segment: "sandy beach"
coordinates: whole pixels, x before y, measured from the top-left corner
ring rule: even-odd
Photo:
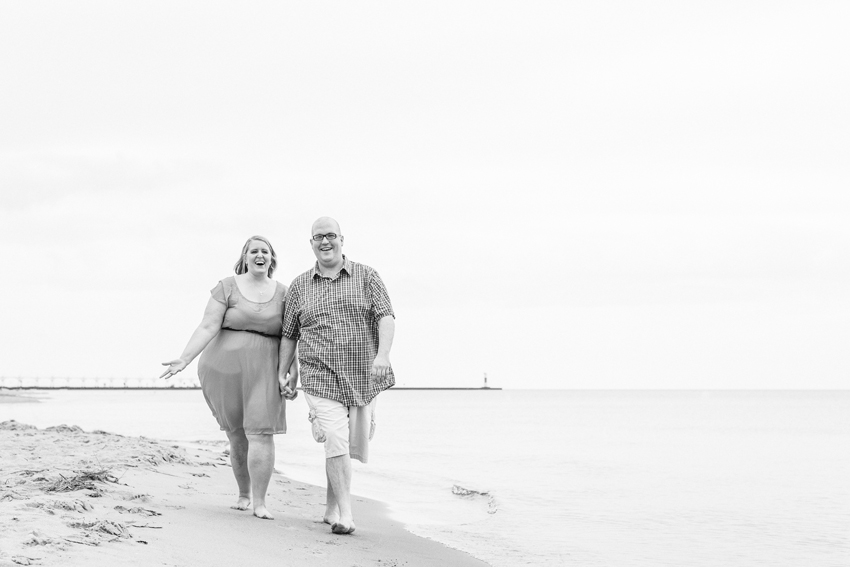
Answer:
[[[274,475],[267,500],[275,520],[259,520],[249,512],[230,509],[236,498],[236,489],[228,461],[225,442],[171,444],[142,437],[128,437],[101,431],[85,431],[73,425],[59,425],[41,429],[11,420],[0,423],[0,555],[0,566],[25,565],[79,565],[96,566],[133,565],[206,566],[282,562],[289,565],[399,566],[442,565],[483,567],[487,563],[433,541],[412,535],[389,517],[382,502],[355,497],[357,532],[349,536],[336,536],[321,521],[324,504],[324,489]],[[0,403],[25,401],[5,392]]]

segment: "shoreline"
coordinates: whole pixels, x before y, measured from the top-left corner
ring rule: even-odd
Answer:
[[[488,565],[466,553],[408,532],[400,522],[391,519],[385,503],[353,495],[358,529],[352,536],[334,536],[322,521],[326,489],[273,474],[267,499],[275,520],[260,520],[247,511],[229,509],[236,496],[236,487],[225,452],[226,441],[177,443],[140,437],[129,437],[97,430],[87,432],[76,426],[59,425],[42,429],[12,421],[0,422],[0,503],[0,523],[7,527],[0,536],[0,566],[85,564],[99,567],[146,564],[205,565],[234,565],[251,556],[251,562],[280,561],[300,565],[443,565],[484,567]],[[7,394],[0,403],[12,402]]]

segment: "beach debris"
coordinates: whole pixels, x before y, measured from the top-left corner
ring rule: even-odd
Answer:
[[[162,515],[161,513],[156,511],[140,507],[127,508],[120,505],[118,505],[113,508],[120,513],[126,513],[137,514],[145,516],[158,516]]]
[[[24,496],[12,490],[8,490],[0,493],[0,502],[16,500],[24,500],[28,498],[27,496]]]
[[[90,470],[74,471],[77,473],[73,477],[67,478],[60,473],[60,478],[50,485],[43,489],[47,492],[68,492],[86,489],[94,491],[99,497],[102,490],[93,483],[96,482],[103,482],[118,483],[118,479],[105,468],[100,470]],[[90,496],[95,496],[91,493]]]
[[[211,476],[205,473],[201,472],[195,473],[194,472],[190,473],[191,476],[200,477],[208,477]]]
[[[101,541],[91,534],[85,533],[79,535],[63,538],[67,541],[73,543],[92,546],[99,546]]]
[[[28,535],[30,535],[29,539],[25,540],[24,543],[25,546],[41,546],[53,544],[54,540],[41,534],[38,530],[34,530]]]
[[[25,430],[33,430],[37,429],[37,427],[30,425],[17,422],[14,420],[8,420],[6,421],[0,422],[0,430],[20,431]]]
[[[38,561],[38,559],[19,555],[11,557],[11,561],[16,564],[23,565],[32,565],[34,561]]]
[[[185,450],[179,448],[175,449],[160,445],[141,436],[140,441],[145,444],[142,454],[135,455],[130,459],[146,464],[157,466],[164,463],[193,464],[185,457]]]
[[[90,433],[97,435],[106,435],[118,437],[123,437],[122,435],[108,432],[103,430],[94,430]]]
[[[145,524],[140,524],[134,523],[133,524],[129,524],[128,523],[129,527],[140,528],[159,529],[162,529],[163,526],[159,525]]]
[[[75,425],[69,426],[65,424],[63,424],[56,426],[52,426],[45,428],[45,431],[48,431],[60,433],[84,433],[84,430],[78,426]]]
[[[54,500],[30,502],[26,503],[27,507],[42,509],[48,513],[53,514],[53,510],[57,509],[82,513],[93,510],[93,506],[87,502],[77,499],[73,499],[71,500]]]
[[[81,500],[76,499],[71,501],[65,500],[55,500],[55,507],[65,509],[71,511],[84,512],[93,510],[93,506],[89,503]]]
[[[129,532],[124,524],[109,520],[93,520],[91,521],[74,521],[67,523],[68,527],[83,529],[87,532],[101,535],[105,534],[117,538],[131,538]]]

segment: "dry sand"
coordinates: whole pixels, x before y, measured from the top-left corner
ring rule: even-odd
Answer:
[[[409,534],[399,523],[389,519],[383,504],[355,496],[356,533],[344,536],[333,535],[321,519],[324,508],[324,489],[290,480],[275,473],[266,500],[276,520],[259,520],[249,512],[229,508],[236,501],[236,487],[225,451],[226,443],[198,443],[179,446],[144,438],[127,437],[99,431],[85,432],[71,425],[40,429],[8,420],[0,426],[0,566],[27,565],[83,565],[97,567],[132,565],[203,566],[207,567],[255,564],[409,567],[434,565],[483,567],[486,563],[436,542]]]

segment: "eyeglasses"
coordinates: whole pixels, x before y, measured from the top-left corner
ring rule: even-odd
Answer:
[[[337,234],[333,233],[329,233],[325,234],[316,234],[312,236],[312,240],[315,241],[319,242],[326,238],[330,241],[335,240],[338,236]]]

